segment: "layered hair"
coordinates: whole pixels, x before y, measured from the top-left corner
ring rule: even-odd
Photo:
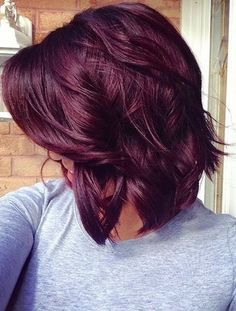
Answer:
[[[4,101],[15,122],[37,144],[74,161],[74,180],[72,185],[81,219],[88,234],[99,244],[104,244],[117,224],[123,204],[128,202],[134,205],[144,225],[137,233],[141,234],[151,230],[158,230],[181,210],[189,207],[196,199],[199,187],[199,181],[204,170],[209,177],[216,170],[222,153],[215,145],[218,140],[215,134],[210,114],[203,109],[201,94],[201,71],[191,51],[179,33],[169,21],[154,9],[139,3],[122,3],[98,8],[90,8],[78,14],[67,24],[53,31],[40,43],[23,49],[6,63],[2,77]],[[104,190],[111,180],[114,186],[114,194],[104,199]]]

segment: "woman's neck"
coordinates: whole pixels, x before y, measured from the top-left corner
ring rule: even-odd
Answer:
[[[130,204],[126,203],[122,208],[118,223],[115,227],[111,232],[111,238],[115,241],[120,241],[125,240],[134,239],[138,237],[137,231],[143,226],[143,223],[140,217],[137,212],[136,208]]]

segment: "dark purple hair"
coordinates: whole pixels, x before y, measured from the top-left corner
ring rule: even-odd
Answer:
[[[138,233],[160,228],[181,210],[188,207],[195,201],[199,187],[199,181],[204,170],[209,177],[216,169],[222,152],[215,147],[215,142],[219,142],[214,132],[211,116],[202,108],[201,91],[201,73],[193,55],[182,37],[166,18],[156,11],[145,5],[136,3],[124,3],[97,8],[91,8],[77,15],[66,25],[50,33],[41,43],[23,49],[6,63],[3,74],[3,96],[5,104],[18,126],[38,145],[73,160],[75,164],[75,179],[72,185],[83,225],[91,237],[99,244],[103,244],[117,223],[124,202],[129,202],[134,205],[143,222],[143,226]],[[114,194],[105,200],[102,192],[109,181],[113,181],[115,186]]]

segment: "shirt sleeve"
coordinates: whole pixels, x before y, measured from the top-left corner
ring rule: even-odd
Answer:
[[[236,309],[236,222],[235,222],[229,227],[228,232],[228,242],[229,248],[231,255],[232,259],[233,271],[233,278],[232,295],[232,299],[228,309],[226,310],[231,311],[235,311]]]
[[[33,245],[34,235],[40,221],[42,213],[42,209],[44,204],[44,183],[38,183],[31,187],[25,187],[4,196],[0,198],[0,310],[5,310],[5,309],[13,291],[21,271]]]

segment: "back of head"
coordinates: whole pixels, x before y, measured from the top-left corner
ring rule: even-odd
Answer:
[[[204,170],[209,175],[215,171],[222,153],[213,145],[217,140],[214,133],[210,115],[203,110],[201,98],[201,74],[195,59],[186,43],[176,29],[161,14],[145,5],[136,3],[123,3],[99,8],[91,8],[75,16],[70,23],[52,32],[40,43],[24,49],[7,62],[3,74],[3,95],[5,103],[17,124],[36,143],[51,151],[62,155],[74,161],[75,165],[73,188],[82,220],[86,230],[97,243],[103,244],[116,224],[123,204],[127,201],[134,205],[143,221],[143,227],[140,233],[159,228],[180,211],[195,201],[199,186],[199,180]],[[108,198],[103,198],[104,189],[112,180],[115,192]]]

